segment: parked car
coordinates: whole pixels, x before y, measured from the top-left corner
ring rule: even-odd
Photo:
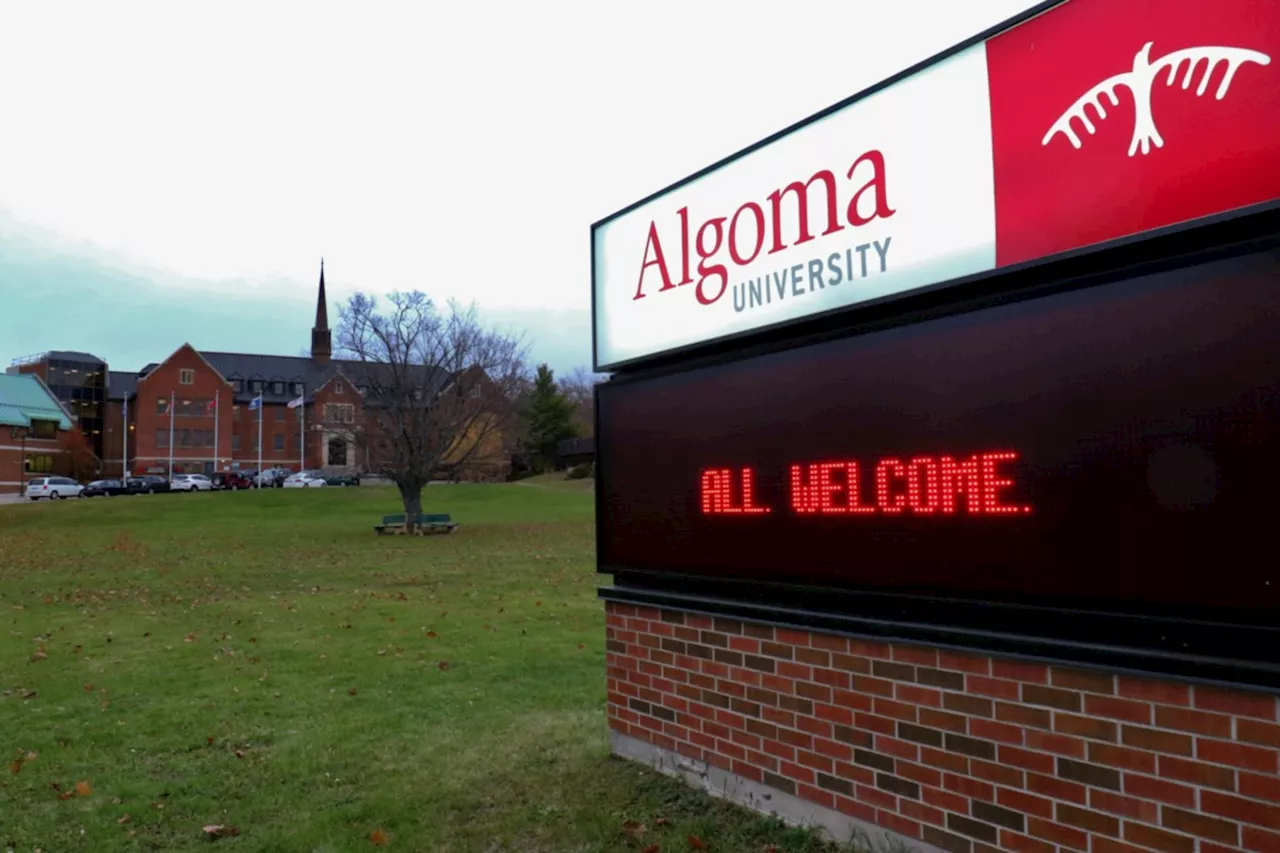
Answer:
[[[213,487],[211,480],[205,474],[174,474],[170,481],[170,491],[177,492],[211,491]]]
[[[262,487],[281,487],[286,479],[294,473],[289,469],[280,467],[266,469],[256,476],[256,483]]]
[[[236,490],[252,488],[253,482],[251,477],[240,471],[231,471],[227,472],[215,472],[210,478],[214,490]]]
[[[153,475],[144,475],[137,477],[133,477],[126,480],[126,490],[128,494],[151,494],[170,491],[168,479]]]
[[[80,497],[87,498],[102,496],[108,497],[127,494],[128,490],[123,481],[116,479],[107,479],[90,482],[81,492]]]
[[[289,476],[283,481],[283,488],[299,488],[322,487],[326,486],[326,479],[317,472],[309,471],[303,471]]]
[[[358,474],[349,474],[348,473],[321,473],[326,483],[331,486],[360,486],[360,478]]]
[[[44,498],[52,500],[58,500],[63,498],[80,497],[84,487],[76,481],[68,477],[54,476],[44,476],[31,479],[27,485],[26,496],[34,501]]]

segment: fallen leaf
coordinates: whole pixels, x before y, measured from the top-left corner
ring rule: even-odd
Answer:
[[[238,830],[236,826],[214,825],[204,825],[201,830],[212,840],[216,840],[228,836],[234,836],[238,834]]]
[[[691,850],[699,850],[706,849],[707,846],[703,840],[697,836],[692,834],[688,836],[688,843]]]
[[[196,641],[196,635],[193,633],[188,633],[184,638],[184,642],[188,643],[192,643]]]
[[[19,774],[24,766],[25,760],[24,756],[19,756],[18,758],[14,759],[11,765],[11,771],[13,775]]]
[[[429,631],[425,634],[427,638],[436,638],[438,635],[433,631]]]
[[[642,849],[641,853],[659,853],[660,849],[660,844],[653,844]]]
[[[42,650],[39,650],[31,655],[30,661],[33,662],[46,659],[48,656],[46,652]]]
[[[371,832],[369,836],[370,843],[375,846],[381,846],[387,844],[389,840],[389,836],[385,831],[379,828]]]
[[[352,688],[348,689],[348,694],[351,696],[356,696],[358,692],[357,688]]]
[[[629,836],[634,839],[641,835],[646,831],[646,826],[635,820],[627,820],[623,822],[624,832]]]
[[[118,819],[117,824],[124,824],[129,823],[131,819],[129,814],[127,813]]]
[[[59,794],[58,799],[61,801],[65,801],[76,795],[74,791],[67,791]]]
[[[535,606],[541,606],[542,604],[542,602],[540,601],[536,601],[535,604]]]
[[[664,817],[659,817],[654,820],[655,826],[662,827],[668,825],[668,819]]]
[[[237,749],[234,753],[238,759],[242,759],[246,753],[241,749]]]
[[[80,796],[89,796],[93,793],[93,789],[91,785],[88,781],[82,780],[77,782],[74,789],[76,794]]]
[[[579,643],[578,645],[578,649],[585,649],[585,643]]]
[[[86,692],[91,692],[95,689],[93,684],[89,683],[84,683],[83,687]]]
[[[450,663],[446,660],[442,660],[438,662],[438,669],[442,671],[447,671],[450,667]]]

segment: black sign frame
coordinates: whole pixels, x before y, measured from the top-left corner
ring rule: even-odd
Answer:
[[[600,590],[603,599],[669,607],[886,640],[903,640],[1073,664],[1092,664],[1120,670],[1280,692],[1280,629],[1264,624],[1243,624],[1210,612],[1129,613],[1082,608],[1069,601],[1031,604],[873,591],[854,592],[812,585],[723,579],[639,570],[634,567],[598,563],[597,572],[613,575],[614,584]],[[672,364],[621,375],[613,382],[636,382],[881,329],[1080,288],[1086,288],[1253,251],[1280,248],[1280,209],[1271,204],[1246,216],[1226,216],[1187,232],[1162,234],[1086,257],[1066,259],[1035,271],[1015,272],[976,287],[953,290],[906,313],[898,305],[877,315],[862,315],[800,337],[778,337]],[[610,466],[604,442],[597,441],[597,555],[604,554],[604,503]]]

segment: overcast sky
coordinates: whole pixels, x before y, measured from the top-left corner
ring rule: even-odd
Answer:
[[[1030,0],[773,0],[641,0],[637,2],[235,2],[212,4],[112,1],[41,3],[0,0],[0,362],[47,349],[86,349],[129,371],[161,359],[185,341],[199,348],[296,355],[308,346],[320,256],[324,256],[331,304],[358,290],[422,289],[437,299],[473,300],[496,323],[526,331],[535,357],[562,372],[590,362],[589,223],[844,97],[1034,5]]]

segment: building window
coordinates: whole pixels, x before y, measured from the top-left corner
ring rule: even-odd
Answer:
[[[26,472],[32,474],[49,474],[53,472],[53,455],[31,455],[27,456],[25,462],[26,468]]]
[[[232,407],[233,421],[239,421],[240,419],[241,407],[238,405],[233,403]]]
[[[334,395],[340,395],[344,393],[344,389],[342,381],[334,381]]]
[[[239,378],[230,380],[231,385],[234,393],[238,394],[243,392],[243,381]]]
[[[280,451],[284,450],[285,444],[285,436],[282,434],[275,434],[273,440],[273,446],[276,451]]]
[[[354,404],[343,404],[329,403],[324,405],[324,420],[328,423],[354,423]]]
[[[257,394],[262,390],[263,382],[262,380],[258,380],[250,380],[250,389],[251,393]]]
[[[179,376],[180,384],[186,385],[190,385],[194,384],[194,377],[195,371],[192,369],[180,369]]]
[[[232,435],[232,451],[239,451],[241,448],[241,437],[238,435]]]
[[[304,384],[300,382],[296,382],[292,384],[292,393],[296,396],[301,396],[304,392]]]
[[[284,392],[284,381],[273,381],[271,393],[275,395],[282,395]]]
[[[276,415],[275,420],[278,422],[284,422],[286,418],[286,407],[282,406],[276,406]]]
[[[357,392],[362,396],[366,395],[368,390],[368,385],[357,385],[356,388]]]
[[[33,419],[31,422],[32,429],[31,434],[34,438],[41,439],[53,439],[57,437],[57,433],[58,423],[54,421]]]
[[[166,429],[156,429],[156,446],[159,448],[167,448],[169,445],[169,431]]]
[[[168,399],[163,397],[158,397],[156,403],[156,410],[157,414],[168,414]]]

